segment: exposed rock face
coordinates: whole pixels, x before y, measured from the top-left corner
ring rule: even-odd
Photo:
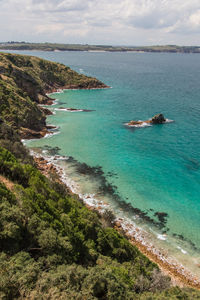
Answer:
[[[32,130],[28,128],[20,128],[19,134],[20,132],[20,137],[23,139],[38,139],[44,137],[48,132],[47,128],[45,127],[40,131],[38,131]]]
[[[164,115],[160,113],[161,114],[158,114],[153,117],[152,116],[151,122],[154,124],[161,124],[165,122],[166,120],[164,117]]]
[[[52,111],[51,111],[48,109],[44,107],[40,107],[40,111],[41,109],[43,111],[45,115],[53,115]]]

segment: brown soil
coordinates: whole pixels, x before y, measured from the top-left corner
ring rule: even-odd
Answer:
[[[1,182],[5,185],[7,189],[13,191],[14,189],[15,184],[6,178],[1,175],[0,176],[0,182]]]

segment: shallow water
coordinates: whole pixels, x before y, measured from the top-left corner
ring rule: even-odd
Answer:
[[[27,142],[30,147],[42,146],[47,145],[60,147],[60,154],[74,157],[77,161],[86,163],[91,166],[101,166],[107,181],[117,187],[117,193],[122,200],[145,213],[151,220],[137,220],[141,226],[153,232],[155,242],[167,250],[169,254],[176,257],[191,269],[198,273],[200,241],[199,229],[200,219],[200,141],[199,137],[200,93],[200,56],[196,54],[113,53],[61,52],[50,53],[44,52],[22,52],[35,55],[63,63],[82,73],[96,77],[112,87],[111,89],[101,90],[69,90],[62,93],[53,95],[59,102],[50,108],[56,113],[48,118],[48,122],[59,126],[60,134],[37,141]],[[161,111],[167,118],[176,122],[143,128],[129,128],[124,124],[131,120],[146,120]],[[97,178],[80,177],[76,169],[71,166],[69,174],[85,192],[92,193],[97,191]],[[72,112],[55,110],[60,107],[94,110],[90,112]],[[157,212],[165,214],[164,222],[159,221]],[[159,228],[151,223],[163,223]],[[134,211],[129,211],[129,215],[135,216]]]

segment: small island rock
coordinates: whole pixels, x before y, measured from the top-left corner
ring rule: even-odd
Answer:
[[[162,113],[158,113],[160,114],[157,114],[150,119],[149,120],[141,121],[135,121],[133,120],[128,123],[128,126],[134,126],[143,125],[144,123],[147,124],[162,124],[166,122],[166,119],[165,119],[163,114]]]
[[[152,116],[151,122],[154,124],[161,124],[167,121],[165,120],[167,119],[165,119],[163,114],[159,113],[161,114],[158,114],[153,117]]]

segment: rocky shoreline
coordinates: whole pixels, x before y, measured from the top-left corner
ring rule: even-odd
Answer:
[[[80,194],[76,185],[72,180],[67,177],[64,171],[56,162],[61,159],[66,159],[68,158],[57,156],[51,157],[39,155],[35,153],[31,153],[34,154],[34,159],[38,169],[42,172],[45,176],[50,177],[54,174],[54,176],[59,183],[64,184],[67,189],[70,193],[79,197],[80,201],[84,203],[87,208],[98,212],[98,213],[103,219],[105,215],[105,211],[110,212],[112,216],[111,222],[113,227],[122,234],[146,256],[152,261],[158,265],[163,272],[171,277],[173,285],[177,285],[181,287],[186,286],[195,288],[200,290],[200,280],[189,271],[185,267],[179,263],[174,259],[169,258],[161,249],[157,249],[147,238],[147,233],[142,229],[132,222],[124,217],[116,216],[114,212],[110,208],[109,204],[97,199],[95,195],[85,194],[87,195]]]
[[[21,139],[39,139],[44,137],[48,134],[52,134],[55,133],[51,130],[56,129],[56,126],[51,125],[47,125],[45,124],[41,130],[34,130],[29,128],[21,127],[19,131]],[[38,104],[38,108],[45,114],[45,122],[46,124],[46,116],[53,115],[53,113],[47,108],[42,105],[49,106],[53,105],[56,100],[48,97],[48,100],[43,103],[45,104]],[[93,110],[84,109],[66,108],[61,107],[56,110],[71,112],[92,112]],[[59,90],[52,89],[51,93],[50,91],[48,92],[49,94],[54,93],[58,93],[62,92],[62,89],[57,89]],[[105,86],[101,88],[109,88],[109,87],[105,85]],[[97,89],[95,88],[89,88],[92,89]],[[66,88],[67,87],[63,88],[66,89]]]
[[[146,256],[152,261],[156,263],[165,274],[170,276],[172,280],[172,285],[177,285],[181,287],[186,286],[195,288],[200,289],[200,280],[189,271],[182,265],[176,261],[166,256],[160,249],[156,249],[154,245],[145,237],[146,234],[144,230],[138,227],[124,218],[115,216],[114,212],[110,211],[113,216],[112,225],[117,231],[121,233]],[[54,179],[61,184],[64,185],[68,192],[79,197],[80,201],[84,203],[88,209],[95,210],[103,217],[105,210],[111,211],[108,204],[95,198],[95,195],[84,195],[80,194],[76,186],[76,183],[72,182],[71,179],[67,178],[62,168],[56,164],[56,161],[60,159],[68,159],[65,157],[55,156],[51,157],[40,155],[33,152],[33,156],[38,169],[42,172],[45,176],[50,177],[54,176]],[[53,99],[51,105],[55,103]],[[61,92],[61,89],[56,92]]]
[[[19,134],[22,139],[35,139],[43,137],[48,133],[51,134],[46,123],[46,116],[52,114],[52,112],[42,105],[52,105],[55,101],[49,97],[49,93],[59,92],[63,90],[72,89],[104,89],[109,87],[98,79],[81,74],[74,71],[69,67],[62,64],[49,61],[37,57],[6,53],[0,53],[0,80],[4,95],[1,100],[1,115],[2,119],[13,127]]]

